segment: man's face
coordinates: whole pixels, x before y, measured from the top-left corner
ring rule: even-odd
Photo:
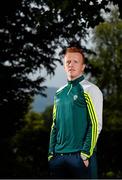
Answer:
[[[71,80],[75,79],[76,78],[80,75],[83,74],[85,66],[83,59],[83,57],[80,53],[76,52],[68,52],[64,57],[64,68],[67,74],[68,79]]]

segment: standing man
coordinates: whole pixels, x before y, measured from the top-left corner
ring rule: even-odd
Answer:
[[[102,128],[102,120],[103,98],[102,93],[98,87],[92,83],[86,80],[83,75],[85,67],[85,60],[84,55],[80,47],[70,47],[66,49],[64,56],[64,68],[67,75],[68,83],[64,86],[57,90],[54,98],[53,119],[53,123],[51,128],[49,148],[49,154],[48,156],[50,173],[52,177],[57,178],[97,178],[96,173],[96,150],[95,152],[98,137]]]

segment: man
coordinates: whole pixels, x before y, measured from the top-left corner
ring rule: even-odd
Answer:
[[[85,60],[84,55],[82,51],[79,47],[70,47],[66,49],[64,57],[64,68],[67,75],[68,83],[64,86],[57,90],[54,99],[53,119],[53,123],[51,128],[49,148],[49,155],[48,157],[50,170],[52,177],[59,178],[96,178],[96,161],[95,157],[96,155],[95,151],[98,138],[102,128],[102,114],[103,98],[102,94],[100,90],[97,86],[90,82],[86,80],[83,75],[85,67]]]

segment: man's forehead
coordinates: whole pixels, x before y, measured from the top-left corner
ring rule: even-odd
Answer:
[[[78,59],[83,59],[82,55],[80,54],[82,53],[76,52],[69,52],[64,55],[64,60],[75,58]]]

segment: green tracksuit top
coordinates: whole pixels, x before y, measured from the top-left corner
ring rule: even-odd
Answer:
[[[102,94],[100,90],[97,86],[90,82],[84,79],[83,75],[76,79],[68,82],[66,85],[61,88],[57,90],[54,98],[53,119],[53,123],[51,128],[49,148],[49,153],[67,153],[76,152],[80,151],[81,153],[82,154],[89,158],[92,154],[97,142],[98,136],[102,128],[102,114],[103,98]]]

